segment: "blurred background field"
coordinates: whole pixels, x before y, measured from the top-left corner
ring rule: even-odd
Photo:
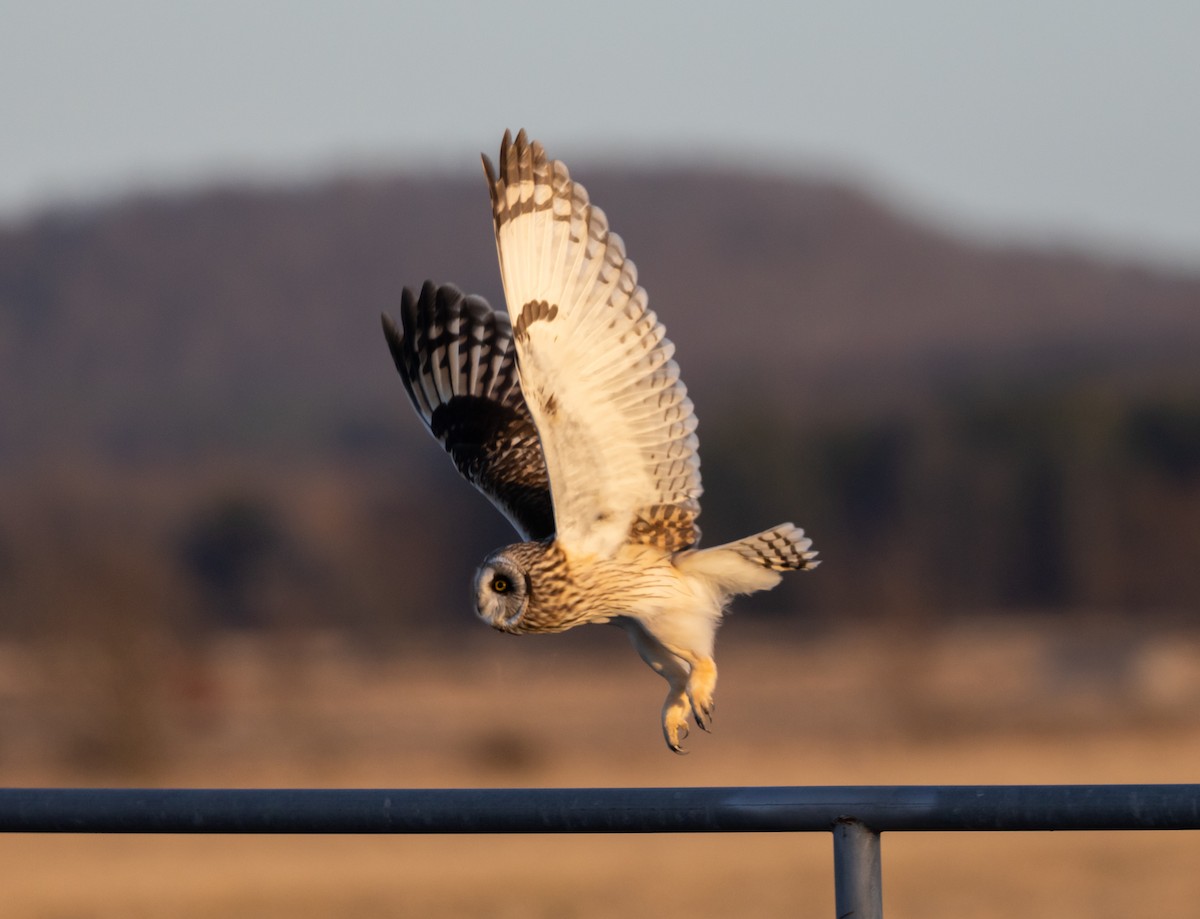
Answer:
[[[477,559],[511,537],[504,524],[457,476],[409,411],[377,328],[377,311],[394,307],[400,286],[439,271],[499,301],[479,182],[407,177],[272,191],[220,189],[49,213],[0,234],[0,373],[5,423],[0,434],[0,782],[15,784],[452,786],[1193,781],[1200,747],[1200,639],[1195,616],[1200,574],[1200,276],[1068,252],[980,245],[950,238],[842,186],[729,174],[611,171],[583,176],[626,236],[674,339],[701,418],[708,540],[722,540],[789,517],[809,528],[826,564],[738,607],[721,635],[717,733],[690,739],[691,756],[669,756],[655,724],[663,689],[614,629],[523,640],[491,634],[472,619],[465,590]],[[828,914],[832,898],[829,839],[121,839],[3,838],[7,915],[319,915],[526,916]],[[1200,894],[1192,836],[886,837],[888,915],[947,916],[1185,914]],[[772,245],[730,246],[730,220]],[[687,233],[658,234],[656,219]]]
[[[479,557],[512,538],[504,523],[457,476],[409,411],[376,325],[402,284],[440,275],[499,300],[480,181],[408,176],[269,191],[223,188],[50,212],[0,232],[0,782],[14,784],[297,785],[601,785],[1194,781],[1200,747],[1200,636],[1195,618],[1200,574],[1200,275],[1074,252],[963,242],[834,183],[705,172],[581,172],[623,233],[673,337],[701,419],[706,538],[714,543],[790,517],[811,531],[825,565],[737,608],[721,634],[718,726],[681,759],[666,753],[656,723],[663,689],[614,629],[529,640],[494,635],[472,620],[466,586]],[[667,839],[123,839],[3,838],[6,915],[527,916],[826,914],[832,909],[829,838]],[[885,837],[889,916],[1186,915],[1199,896],[1193,836],[1055,835],[1051,837]]]
[[[1014,617],[974,617],[932,630],[880,628],[813,633],[795,622],[766,624],[733,617],[721,646],[722,687],[715,732],[689,738],[689,756],[670,755],[658,735],[659,680],[630,653],[620,632],[600,628],[521,641],[487,634],[445,646],[417,643],[389,652],[354,645],[338,634],[212,636],[199,666],[197,650],[160,645],[142,651],[139,699],[81,652],[57,665],[74,679],[57,679],[26,650],[4,649],[4,779],[7,784],[131,783],[177,785],[419,787],[774,784],[1193,782],[1200,749],[1200,636],[1194,628],[1145,629],[1129,623],[1068,618],[1051,625]],[[543,837],[2,837],[6,914],[20,916],[388,916],[829,915],[833,908],[830,836]],[[893,834],[884,834],[886,907],[894,916],[1074,916],[1189,915],[1200,889],[1193,867],[1200,847],[1194,833]]]
[[[207,4],[189,11],[122,0],[104,7],[13,6],[0,36],[0,628],[0,785],[421,786],[1194,782],[1200,757],[1200,247],[1191,99],[1196,11],[1157,2],[1101,13],[1073,0],[950,14],[931,1],[886,9],[733,6],[685,18],[614,0],[612,21],[642,24],[627,35],[558,5],[543,18],[441,5],[333,12],[311,4]],[[717,726],[672,757],[658,734],[663,687],[614,629],[517,640],[475,622],[466,590],[476,562],[513,533],[459,478],[408,408],[378,326],[404,285],[447,280],[502,304],[487,202],[474,153],[523,125],[566,161],[622,236],[672,340],[700,420],[708,545],[791,518],[810,532],[825,564],[735,608],[720,635]],[[0,837],[0,913],[18,917],[830,915],[831,841],[824,836],[430,838]],[[885,904],[890,917],[1194,915],[1200,895],[1195,834],[885,835]],[[604,100],[580,98],[580,81],[545,78],[604,60]],[[480,90],[498,59],[505,78]]]

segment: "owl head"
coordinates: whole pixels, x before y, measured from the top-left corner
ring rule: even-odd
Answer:
[[[511,632],[521,631],[521,620],[528,606],[531,584],[528,572],[518,559],[501,549],[489,556],[477,570],[474,582],[476,613],[483,621],[500,631]]]

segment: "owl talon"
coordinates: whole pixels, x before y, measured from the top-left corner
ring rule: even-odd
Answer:
[[[687,684],[687,694],[696,724],[706,732],[711,732],[715,707],[714,694],[716,683],[716,668],[711,658],[703,658],[694,662]]]
[[[664,730],[668,745],[675,753],[685,753],[682,747],[682,743],[689,735],[689,730],[686,724],[681,724],[676,726],[665,726]]]
[[[663,729],[666,742],[669,748],[677,754],[686,755],[687,751],[682,748],[682,741],[689,736],[689,729],[684,715],[678,709],[673,709],[664,713]]]

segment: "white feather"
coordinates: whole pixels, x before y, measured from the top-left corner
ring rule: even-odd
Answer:
[[[521,387],[542,441],[553,497],[558,542],[570,553],[610,558],[627,539],[637,511],[656,505],[677,505],[698,512],[701,490],[694,411],[672,357],[674,350],[637,280],[636,269],[619,237],[610,232],[605,213],[590,204],[585,188],[571,180],[565,165],[547,159],[540,143],[527,143],[522,132],[514,144],[506,138],[498,173],[491,176],[498,253],[507,306],[515,328]],[[521,323],[526,304],[544,302],[556,310],[553,317]]]
[[[676,559],[676,565],[686,576],[706,582],[725,598],[738,594],[747,594],[772,588],[778,584],[782,577],[780,573],[750,561],[735,551],[722,547],[683,554]]]

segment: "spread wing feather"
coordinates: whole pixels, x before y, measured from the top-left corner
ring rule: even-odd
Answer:
[[[506,132],[497,167],[483,157],[491,195],[500,269],[517,352],[521,390],[540,436],[552,493],[557,539],[567,550],[607,557],[628,541],[649,542],[674,551],[696,544],[701,489],[695,416],[663,326],[651,310],[620,236],[611,232],[604,212],[590,204],[586,190],[522,131],[515,140]]]
[[[538,435],[518,381],[510,320],[478,296],[466,296],[454,286],[425,283],[418,298],[406,287],[402,295],[400,330],[388,316],[382,316],[385,336],[408,395],[425,425],[450,455],[460,473],[488,497],[526,539],[543,539],[555,533],[548,475]]]

